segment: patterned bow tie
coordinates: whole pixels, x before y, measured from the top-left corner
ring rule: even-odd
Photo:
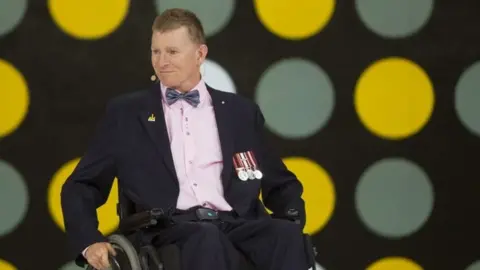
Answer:
[[[173,89],[169,88],[168,88],[166,92],[166,100],[168,105],[170,105],[174,103],[180,99],[184,99],[187,102],[194,107],[197,107],[200,101],[200,97],[199,92],[198,90],[194,90],[184,93],[180,93]]]

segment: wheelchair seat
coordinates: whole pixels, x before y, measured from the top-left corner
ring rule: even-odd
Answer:
[[[160,222],[169,222],[168,217],[161,209],[156,209],[146,210],[138,212],[136,205],[119,189],[119,201],[117,204],[117,211],[120,221],[117,231],[107,237],[110,243],[116,251],[116,256],[109,256],[110,265],[112,270],[181,270],[180,259],[180,250],[177,245],[171,244],[158,248],[152,245],[139,242],[138,238],[140,231],[156,225]],[[315,270],[315,261],[316,251],[312,243],[308,234],[304,234],[306,251],[309,259],[310,269]],[[241,260],[239,269],[244,270],[255,270],[254,266],[248,260],[245,256],[239,252]],[[87,264],[86,270],[95,270],[93,267]]]

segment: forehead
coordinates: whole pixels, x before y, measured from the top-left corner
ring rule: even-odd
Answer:
[[[158,31],[154,31],[152,34],[152,46],[175,46],[179,47],[184,46],[189,46],[193,44],[190,38],[187,27],[182,27],[175,29],[163,31],[162,32]]]

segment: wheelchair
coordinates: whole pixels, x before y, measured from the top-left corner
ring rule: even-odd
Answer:
[[[111,270],[181,270],[180,257],[180,251],[177,245],[172,244],[157,248],[150,244],[145,244],[138,240],[139,232],[157,225],[162,222],[168,221],[168,216],[160,209],[154,209],[137,212],[135,204],[122,192],[119,189],[119,201],[117,205],[117,214],[120,220],[118,228],[115,232],[107,236],[109,242],[116,251],[116,256],[109,255],[110,267]],[[315,263],[315,258],[317,253],[308,234],[304,234],[305,244],[305,249],[310,267],[309,270],[316,270]],[[241,263],[239,270],[255,270],[254,266],[249,262],[247,258],[240,253]],[[96,269],[86,263],[86,270],[94,270]]]

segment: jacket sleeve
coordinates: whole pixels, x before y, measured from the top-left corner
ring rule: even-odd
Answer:
[[[289,171],[278,154],[274,150],[269,147],[268,143],[265,139],[265,129],[264,125],[265,121],[263,114],[257,104],[255,110],[255,125],[257,137],[257,148],[259,149],[261,164],[264,176],[261,180],[262,184],[261,188],[263,201],[266,207],[272,211],[274,217],[285,218],[289,210],[293,209],[298,211],[298,218],[303,229],[306,223],[305,204],[301,197],[303,192],[303,187],[301,183],[293,173]]]
[[[81,253],[84,249],[94,243],[107,241],[106,239],[98,229],[98,219],[96,209],[105,203],[108,198],[116,173],[113,152],[115,145],[115,135],[117,128],[116,116],[112,105],[108,105],[105,113],[98,125],[86,152],[72,173],[68,178],[62,187],[61,194],[61,203],[67,238],[70,244],[77,263],[81,265],[86,261]]]

